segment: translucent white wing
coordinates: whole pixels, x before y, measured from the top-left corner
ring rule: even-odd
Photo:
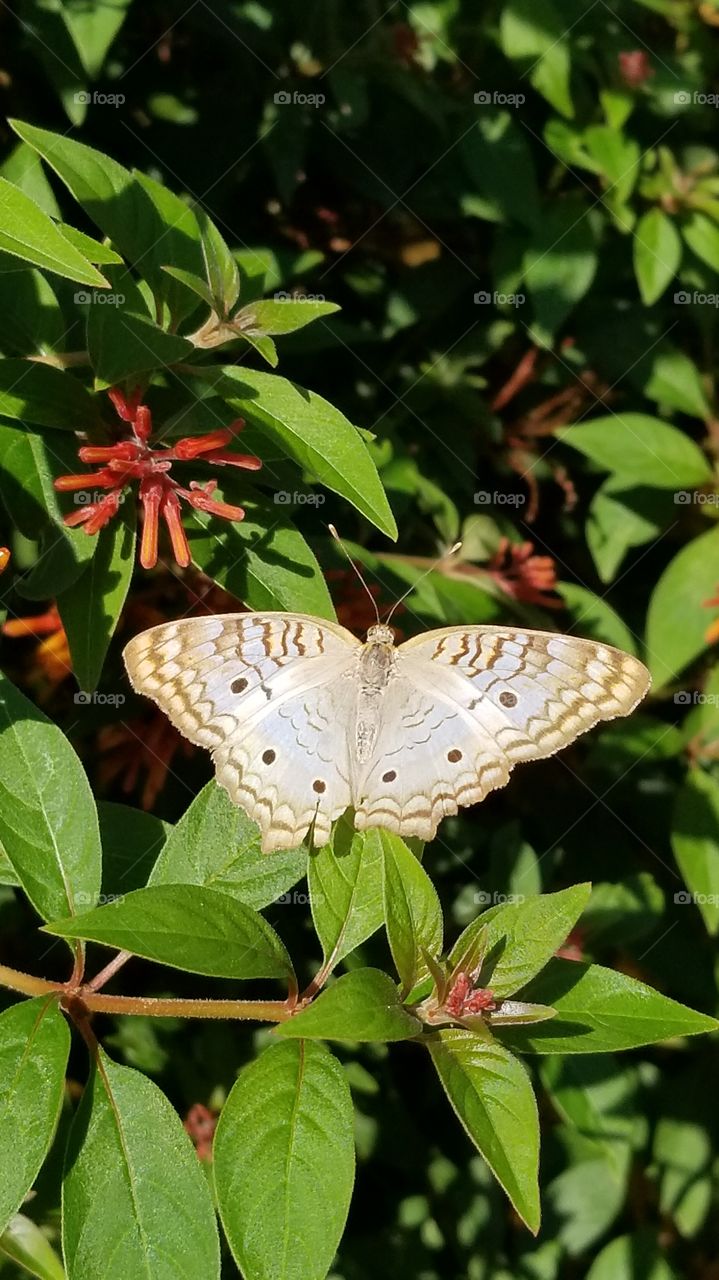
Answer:
[[[502,627],[469,627],[434,631],[405,642],[397,652],[397,677],[387,693],[375,753],[359,783],[357,826],[383,825],[403,835],[414,834],[431,839],[442,817],[481,800],[491,790],[504,785],[515,762],[550,756],[599,721],[630,713],[647,691],[650,683],[647,669],[636,659],[611,647],[568,636]]]
[[[250,613],[187,619],[157,626],[132,639],[123,654],[133,688],[153,699],[186,738],[212,751],[218,780],[234,802],[242,806],[261,829],[264,850],[295,847],[313,823],[315,844],[327,843],[331,822],[351,804],[348,732],[355,687],[347,675],[354,667],[358,641],[341,626],[298,614]]]

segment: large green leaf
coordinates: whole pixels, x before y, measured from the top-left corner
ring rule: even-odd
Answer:
[[[263,299],[249,304],[236,314],[234,321],[254,332],[271,335],[280,335],[293,332],[322,317],[336,312],[340,309],[338,305],[330,302],[299,298],[290,295],[284,298]]]
[[[223,369],[224,376],[212,384],[213,393],[219,394],[240,414],[263,431],[318,482],[346,499],[389,537],[396,538],[397,528],[374,463],[360,433],[340,412],[320,396],[273,374],[229,366]]]
[[[6,677],[0,675],[0,838],[11,864],[32,904],[45,920],[84,911],[95,902],[100,888],[101,856],[97,814],[94,801],[85,772],[66,736],[14,687]]]
[[[316,931],[323,948],[325,966],[329,970],[375,932],[384,921],[382,893],[382,851],[379,831],[358,832],[354,830],[353,820],[346,815],[335,824],[330,843],[311,853],[308,864],[308,886],[313,919]]]
[[[707,644],[706,635],[712,616],[703,603],[716,595],[717,561],[719,554],[719,528],[715,526],[683,546],[664,571],[653,590],[647,615],[646,634],[647,661],[654,681],[660,687],[670,681],[703,652]]]
[[[655,303],[675,276],[681,263],[682,251],[681,239],[674,223],[660,208],[654,207],[644,214],[636,226],[633,237],[634,268],[643,302],[649,307]]]
[[[502,1040],[518,1051],[540,1053],[594,1053],[633,1048],[676,1037],[718,1030],[719,1024],[716,1019],[694,1011],[620,972],[595,965],[556,959],[522,992],[522,999],[552,1005],[557,1011],[557,1016],[549,1021],[528,1026],[501,1029]]]
[[[87,694],[95,689],[101,675],[105,658],[128,592],[134,566],[135,548],[135,506],[126,504],[117,518],[99,532],[96,552],[89,565],[75,582],[57,597],[57,605],[68,640],[74,674],[80,688]]]
[[[188,357],[195,350],[188,340],[176,334],[166,332],[148,316],[132,309],[132,300],[124,307],[124,300],[116,305],[99,305],[98,300],[90,307],[87,328],[87,344],[98,388],[115,386],[126,379],[135,379],[140,374],[162,369]]]
[[[633,412],[595,418],[588,422],[558,428],[555,433],[557,437],[582,453],[601,468],[615,473],[625,481],[631,481],[638,485],[651,485],[672,490],[695,487],[711,480],[712,472],[705,454],[686,434],[674,427],[648,415]]]
[[[586,1280],[676,1280],[676,1274],[664,1255],[664,1247],[649,1228],[630,1235],[618,1236],[604,1247],[594,1260],[586,1275]]]
[[[379,829],[378,833],[383,855],[383,872],[384,906],[387,936],[394,961],[405,993],[409,993],[429,973],[423,956],[424,951],[436,959],[441,955],[443,943],[443,922],[441,905],[436,889],[420,862],[401,839],[392,833]]]
[[[160,854],[149,878],[149,884],[193,884],[221,890],[256,910],[293,896],[287,893],[305,874],[307,863],[306,848],[278,851],[269,856],[260,850],[260,830],[237,805],[233,804],[225,790],[212,781],[205,786],[176,825]]]
[[[451,965],[458,965],[472,948],[477,937],[486,933],[481,985],[489,987],[498,998],[507,998],[525,986],[547,963],[567,937],[589,899],[592,885],[585,883],[551,894],[538,895],[519,902],[497,906],[480,915],[467,928],[454,945],[450,957]]]
[[[66,1280],[66,1274],[59,1258],[43,1231],[34,1221],[22,1214],[16,1214],[10,1221],[6,1229],[0,1236],[0,1255],[17,1264],[19,1268],[40,1280]]]
[[[674,893],[674,903],[694,902],[699,908],[709,933],[715,935],[719,930],[719,784],[713,776],[695,768],[690,771],[677,794],[672,821],[671,840],[674,854],[689,892]]]
[[[58,920],[47,926],[47,931],[62,937],[82,938],[126,950],[150,960],[200,974],[238,978],[287,977],[291,972],[291,962],[281,941],[263,917],[225,893],[193,885],[154,885],[130,893],[106,905],[85,913],[82,919]]]
[[[42,997],[17,1003],[0,1015],[0,1234],[20,1206],[33,1184],[52,1142],[61,1109],[70,1043],[69,1029],[54,997]]]
[[[539,1146],[539,1126],[536,1102],[526,1069],[504,1046],[492,1040],[458,1028],[448,1028],[426,1041],[441,1082],[462,1125],[485,1159],[528,1228],[536,1234],[540,1221],[538,1174]]]
[[[209,1185],[180,1120],[161,1090],[141,1073],[113,1063],[100,1048],[72,1127],[66,1157],[63,1196],[63,1244],[68,1280],[129,1280],[130,1275],[149,1280],[217,1280],[220,1273],[219,1242]]]
[[[400,1040],[414,1037],[421,1032],[421,1023],[402,1006],[397,988],[386,974],[376,969],[362,968],[347,973],[328,986],[310,1005],[276,1028],[275,1034],[285,1037],[363,1042]]]
[[[39,208],[31,198],[10,182],[0,176],[0,249],[37,266],[78,282],[103,288],[109,283],[82,254],[65,237],[48,215]]]
[[[274,1044],[242,1071],[222,1110],[214,1145],[214,1177],[221,1217],[232,1251],[247,1280],[325,1280],[347,1218],[354,1177],[353,1111],[349,1088],[341,1066],[323,1045],[307,1041]]]
[[[315,556],[304,538],[284,515],[282,506],[273,506],[251,494],[241,478],[224,476],[222,490],[214,495],[243,508],[246,514],[242,522],[228,522],[200,512],[193,512],[192,520],[186,520],[194,563],[207,575],[255,610],[295,610],[334,620],[335,613],[325,580]]]
[[[97,426],[100,419],[99,403],[73,375],[47,365],[21,359],[0,360],[0,415],[32,424],[72,431],[88,430]]]

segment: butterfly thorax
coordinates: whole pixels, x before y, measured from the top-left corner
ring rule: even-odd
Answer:
[[[375,744],[379,727],[381,703],[386,689],[392,678],[396,660],[396,653],[393,633],[389,627],[378,625],[369,629],[367,640],[359,655],[359,685],[357,697],[355,729],[356,752],[358,761],[364,763],[370,758]]]

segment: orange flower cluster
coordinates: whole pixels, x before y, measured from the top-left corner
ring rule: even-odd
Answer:
[[[560,599],[549,594],[555,591],[557,582],[555,561],[549,556],[536,555],[533,544],[527,541],[521,544],[510,543],[509,538],[503,537],[495,554],[485,570],[506,594],[519,601],[552,609],[560,609],[563,603]]]

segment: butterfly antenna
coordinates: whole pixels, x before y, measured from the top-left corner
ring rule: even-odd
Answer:
[[[377,603],[366,581],[358,567],[355,563],[341,539],[334,525],[330,524],[327,526],[332,536],[339,545],[366,592],[373,606],[376,615],[378,626],[380,623],[380,618]]]
[[[435,571],[438,565],[456,553],[462,547],[462,542],[458,540],[449,550],[438,557],[407,589],[392,607],[384,625],[389,625],[391,619],[394,613],[403,602],[429,574]]]

